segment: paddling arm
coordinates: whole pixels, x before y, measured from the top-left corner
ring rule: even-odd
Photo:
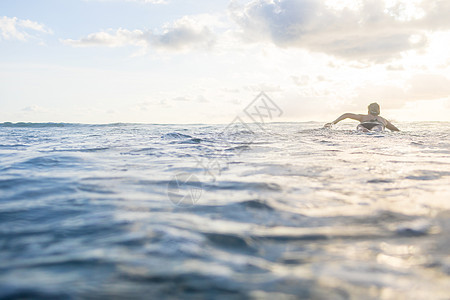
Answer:
[[[325,124],[325,127],[329,127],[332,125],[336,124],[341,121],[348,118],[359,121],[361,122],[362,118],[363,115],[350,113],[345,113],[335,120],[333,122]]]
[[[386,123],[386,128],[392,131],[400,131],[399,129],[387,120],[386,119],[387,125]]]

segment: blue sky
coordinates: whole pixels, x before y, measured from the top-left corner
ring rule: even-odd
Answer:
[[[370,1],[366,0],[254,0],[202,1],[152,0],[70,0],[60,1],[1,0],[0,8],[0,121],[109,123],[115,122],[170,123],[229,123],[260,91],[264,91],[285,111],[280,121],[327,121],[344,112],[364,113],[368,104],[376,100],[382,105],[382,115],[393,120],[437,120],[450,121],[450,57],[447,48],[450,43],[449,1],[389,0]]]

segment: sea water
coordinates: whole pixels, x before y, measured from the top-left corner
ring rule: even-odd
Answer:
[[[232,128],[226,125],[167,125],[115,124],[104,125],[0,123],[0,298],[42,299],[119,298],[159,299],[163,298],[230,299],[449,299],[450,292],[450,123],[396,123],[402,132],[356,133],[354,124],[340,124],[333,129],[323,129],[321,123],[276,123]]]

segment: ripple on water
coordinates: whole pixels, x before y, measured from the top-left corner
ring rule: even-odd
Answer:
[[[418,170],[413,172],[413,175],[409,175],[405,177],[405,179],[416,180],[436,180],[446,176],[450,176],[450,171],[444,171],[426,170]]]

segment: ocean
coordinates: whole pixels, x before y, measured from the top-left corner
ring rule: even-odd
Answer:
[[[292,123],[197,125],[121,124],[94,125],[47,123],[0,123],[0,299],[450,299],[450,123],[435,122],[395,123],[402,131],[371,134],[355,132],[356,123],[342,123],[332,129],[323,129],[321,122]]]

